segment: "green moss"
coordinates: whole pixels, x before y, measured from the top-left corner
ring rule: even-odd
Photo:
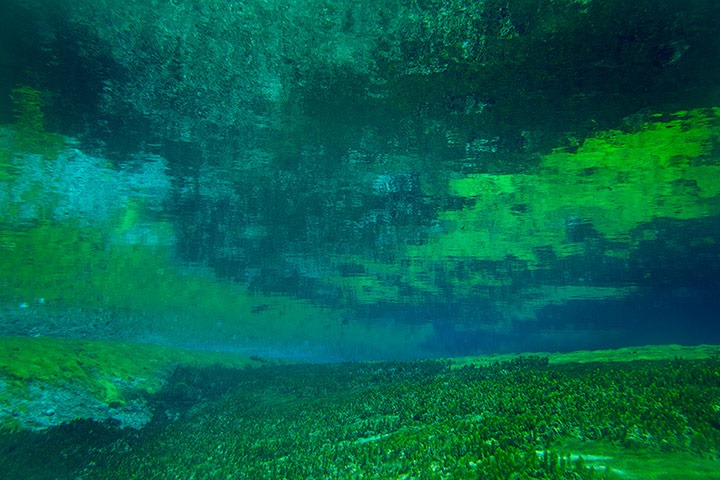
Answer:
[[[127,395],[154,394],[161,388],[173,367],[180,365],[207,366],[216,365],[239,367],[259,364],[245,356],[208,352],[191,351],[152,345],[40,337],[0,337],[0,378],[5,377],[11,379],[17,391],[34,382],[77,385],[87,388],[108,404],[125,402]]]

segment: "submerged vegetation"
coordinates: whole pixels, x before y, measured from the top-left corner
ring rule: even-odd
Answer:
[[[717,340],[717,293],[720,274],[720,2],[707,0],[380,0],[365,3],[354,0],[177,0],[13,0],[0,3],[0,61],[8,75],[0,75],[0,477],[29,479],[387,479],[720,479],[720,348],[656,357],[641,349],[595,355],[544,356],[333,364],[280,364],[252,353],[317,360],[404,359],[515,351],[562,350],[660,342],[690,343]],[[246,358],[202,349],[248,353]]]
[[[109,424],[79,421],[42,432],[5,432],[0,438],[1,467],[9,476],[23,474],[23,478],[45,478],[33,458],[42,454],[60,478],[123,478],[495,478],[601,479],[720,478],[712,473],[720,461],[720,361],[717,357],[691,360],[681,359],[604,363],[555,363],[546,357],[518,357],[493,364],[454,366],[448,361],[388,362],[325,365],[267,365],[251,369],[193,366],[178,367],[163,386],[148,397],[148,405],[155,411],[152,421],[140,430],[120,429]]]
[[[351,478],[362,476],[377,478],[560,478],[612,478],[612,468],[582,459],[582,447],[575,451],[565,448],[567,440],[580,440],[590,445],[603,442],[616,448],[668,452],[689,451],[701,458],[716,460],[720,451],[718,361],[709,361],[551,367],[541,358],[528,358],[481,368],[467,368],[451,371],[442,363],[384,364],[279,367],[249,372],[237,379],[237,390],[217,403],[169,427],[168,431],[142,446],[141,455],[128,457],[119,464],[138,479],[154,475],[183,476],[187,464],[203,476],[239,474],[257,478]]]

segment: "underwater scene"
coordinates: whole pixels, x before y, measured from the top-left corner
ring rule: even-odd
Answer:
[[[720,479],[720,1],[703,0],[0,0],[0,479],[698,479]]]

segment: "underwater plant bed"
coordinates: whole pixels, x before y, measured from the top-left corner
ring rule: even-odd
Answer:
[[[401,478],[706,478],[720,478],[720,392],[720,362],[719,358],[647,360],[625,362],[551,363],[545,356],[526,356],[482,366],[468,365],[458,368],[445,360],[327,364],[266,365],[254,368],[232,368],[225,366],[179,366],[147,401],[154,417],[142,429],[119,428],[111,423],[80,420],[40,431],[4,430],[0,437],[0,467],[8,478]]]

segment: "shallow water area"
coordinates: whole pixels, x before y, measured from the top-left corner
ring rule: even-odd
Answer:
[[[720,2],[708,0],[276,0],[5,0],[0,2],[0,476],[23,478],[714,478],[719,439],[720,150]]]

